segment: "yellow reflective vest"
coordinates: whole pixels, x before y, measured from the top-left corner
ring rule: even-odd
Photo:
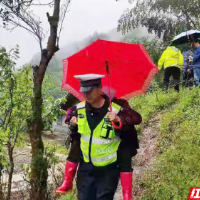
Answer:
[[[91,132],[87,119],[86,114],[85,102],[82,102],[77,105],[78,121],[78,131],[81,135],[81,150],[83,154],[83,158],[86,163],[91,162],[92,162],[94,166],[101,167],[106,166],[114,162],[116,162],[117,158],[117,151],[120,143],[120,139],[117,135],[116,137],[115,131],[111,123],[106,116],[103,119],[99,124],[94,130],[95,131]],[[120,111],[121,107],[118,105],[114,103],[112,103],[112,107],[113,111],[117,113]]]
[[[160,71],[161,70],[163,65],[165,70],[167,68],[170,67],[177,67],[181,69],[183,68],[184,60],[183,56],[180,50],[174,46],[169,46],[163,53],[158,63],[158,67]]]

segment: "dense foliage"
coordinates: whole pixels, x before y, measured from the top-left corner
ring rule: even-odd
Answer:
[[[141,0],[133,1],[131,2],[136,2],[134,7],[130,10],[126,10],[119,20],[119,30],[123,31],[124,33],[134,28],[142,26],[148,27],[147,28],[150,33],[155,33],[159,37],[164,39],[168,41],[174,37],[174,35],[186,30],[199,28],[200,26],[199,22],[200,16],[199,12],[200,0],[179,0],[173,1],[175,0]]]
[[[25,66],[22,68],[17,70],[15,67],[15,60],[18,59],[18,47],[7,52],[5,48],[0,47],[0,52],[0,117],[0,182],[0,195],[6,187],[7,195],[11,196],[10,195],[12,183],[12,177],[14,170],[15,165],[13,157],[13,154],[16,146],[22,141],[24,134],[28,133],[28,128],[33,117],[31,105],[33,97],[33,91],[32,93],[33,83],[32,70],[30,66]],[[59,115],[62,115],[63,113],[60,108],[60,104],[65,101],[65,98],[56,100],[48,94],[48,90],[52,87],[52,83],[50,83],[47,76],[44,81],[43,90],[43,98],[44,102],[42,119],[44,126],[44,130],[51,130],[53,121],[55,121]],[[3,188],[1,182],[1,177],[5,172],[9,177],[7,186]],[[2,200],[4,197],[0,196]]]
[[[16,71],[15,68],[15,61],[18,57],[18,48],[12,49],[11,51],[7,52],[5,48],[0,48],[0,84],[0,138],[0,156],[2,159],[0,163],[1,176],[5,168],[9,176],[8,180],[8,184],[6,189],[7,193],[6,199],[10,199],[12,183],[12,177],[14,170],[14,164],[13,156],[14,150],[21,138],[20,135],[27,130],[27,122],[31,117],[31,94],[32,86],[30,78],[30,70],[25,66],[22,70]],[[4,200],[4,194],[0,198]],[[0,188],[0,193],[2,193],[2,188]],[[5,155],[5,152],[8,152],[8,155]]]

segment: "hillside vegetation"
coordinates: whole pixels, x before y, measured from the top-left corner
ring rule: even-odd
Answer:
[[[145,96],[139,97],[131,101],[132,106],[142,113],[144,121],[143,125],[147,124],[152,114],[156,114],[163,110],[160,125],[161,129],[157,146],[159,155],[151,170],[142,178],[140,185],[143,189],[144,193],[138,199],[151,200],[155,199],[158,200],[182,200],[187,198],[191,187],[196,187],[200,185],[200,141],[200,88],[194,88],[192,89],[182,89],[180,94],[170,90],[169,93],[157,92],[152,93]]]

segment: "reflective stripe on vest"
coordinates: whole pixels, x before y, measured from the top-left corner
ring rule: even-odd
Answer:
[[[94,130],[92,133],[90,129],[87,120],[86,113],[85,102],[81,102],[81,103],[77,105],[78,117],[78,131],[81,135],[81,150],[83,154],[84,161],[86,162],[90,162],[90,161],[96,166],[102,167],[110,164],[117,161],[117,152],[120,142],[120,138],[116,136],[114,128],[112,126],[110,120],[109,122],[106,116],[105,116],[99,124]],[[116,104],[112,103],[112,106],[113,112],[117,113],[120,111],[121,107]]]
[[[92,158],[92,162],[94,163],[95,162],[107,162],[111,160],[116,157],[117,157],[117,153],[116,152],[112,154],[104,157]],[[89,157],[88,156],[84,154],[84,155],[89,161]]]
[[[116,136],[115,138],[111,139],[106,139],[108,140],[96,138],[92,138],[92,143],[95,144],[101,144],[99,145],[104,144],[110,144],[119,140],[120,138]],[[83,140],[87,142],[91,141],[90,140],[90,137],[82,135],[81,138]]]

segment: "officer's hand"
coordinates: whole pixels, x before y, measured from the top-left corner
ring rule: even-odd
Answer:
[[[107,115],[108,119],[112,122],[116,123],[120,122],[120,118],[116,115],[117,114],[113,112],[109,112]]]
[[[77,125],[77,118],[75,116],[71,118],[73,119],[70,120],[70,125],[74,126]]]

